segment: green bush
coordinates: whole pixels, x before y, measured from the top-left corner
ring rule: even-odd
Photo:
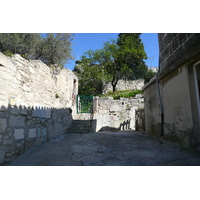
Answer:
[[[158,72],[155,72],[150,69],[149,69],[147,73],[145,74],[144,78],[144,82],[145,84],[149,82],[151,78],[155,76],[157,73]]]

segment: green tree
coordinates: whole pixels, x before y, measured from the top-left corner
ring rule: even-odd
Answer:
[[[4,52],[8,52],[11,54],[15,54],[26,55],[27,58],[32,59],[39,59],[41,60],[48,65],[55,64],[53,65],[57,64],[57,66],[63,67],[66,62],[70,59],[74,59],[71,55],[71,44],[74,35],[69,33],[59,33],[55,34],[51,33],[46,34],[32,33],[1,33],[0,36],[0,51]]]
[[[129,80],[133,80],[137,79],[144,78],[144,76],[147,72],[148,71],[148,67],[145,65],[144,60],[147,59],[146,52],[144,51],[144,47],[142,42],[140,38],[141,34],[139,33],[120,33],[118,36],[117,43],[119,47],[118,65],[123,66],[125,65],[129,70],[128,73],[124,74],[125,76],[123,77]]]
[[[33,59],[34,59],[35,50],[37,46],[41,41],[41,39],[40,34],[30,33],[1,33],[0,36],[0,51],[5,52],[9,52],[12,54],[17,54],[24,55],[26,54],[28,58]]]
[[[103,87],[103,83],[110,82],[112,82],[111,83],[113,87],[113,91],[115,91],[116,86],[119,79],[126,73],[128,69],[124,66],[119,66],[117,62],[117,58],[119,54],[119,46],[117,45],[115,40],[110,40],[110,41],[103,43],[103,47],[102,49],[98,49],[94,51],[90,50],[84,53],[84,54],[81,59],[81,64],[77,69],[75,66],[75,71],[79,71],[78,75],[80,79],[80,85],[79,89],[81,92],[82,88],[86,93],[90,94],[92,89],[93,93],[100,94],[102,94]],[[87,82],[87,89],[85,86]],[[84,80],[84,82],[81,81]]]
[[[120,65],[119,60],[120,50],[115,40],[111,40],[109,41],[104,43],[104,45],[102,49],[97,51],[97,52],[99,59],[99,63],[103,66],[106,73],[109,78],[114,91],[116,90],[116,86],[118,82],[118,80],[124,76],[125,74],[129,72],[127,65]]]
[[[105,79],[110,81],[114,92],[118,82],[122,78],[130,80],[136,79],[143,78],[146,73],[148,69],[143,60],[147,58],[143,45],[140,38],[140,34],[132,33],[120,33],[117,41],[113,40],[103,43],[103,48],[94,51],[90,51],[86,52],[82,59],[83,60],[88,62],[92,65],[96,64],[104,70],[104,74],[108,77]]]
[[[35,53],[37,54],[35,55],[36,59],[38,59],[42,60],[45,63],[49,65],[52,64],[56,64],[62,67],[63,67],[66,62],[71,59],[73,59],[72,55],[71,54],[72,49],[71,48],[71,43],[73,39],[74,34],[66,33],[59,33],[55,34],[51,33],[48,33],[43,39],[39,45],[38,45]]]
[[[154,72],[152,69],[148,69],[148,70],[144,77],[144,82],[145,84],[149,82],[151,78],[155,76],[157,73],[158,72]]]
[[[79,78],[79,95],[88,95],[88,94],[96,96],[102,94],[104,83],[108,82],[108,80],[109,78],[104,69],[98,62],[98,56],[96,51],[93,51],[89,50],[83,55],[81,60],[77,61],[76,60],[76,65],[73,71]]]

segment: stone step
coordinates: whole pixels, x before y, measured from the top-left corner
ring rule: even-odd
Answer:
[[[67,131],[67,133],[87,133],[91,132],[91,121],[89,120],[74,120],[71,125]]]
[[[71,123],[76,124],[90,124],[91,122],[91,120],[73,120],[73,122]]]
[[[77,131],[75,130],[80,131],[85,131],[90,130],[90,127],[71,127],[67,130],[70,131],[68,130],[73,131]]]
[[[83,130],[74,129],[70,129],[66,132],[69,133],[87,133],[91,132],[90,129],[85,130],[81,129]]]

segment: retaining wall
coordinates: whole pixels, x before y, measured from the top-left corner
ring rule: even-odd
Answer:
[[[119,80],[117,84],[116,89],[117,91],[122,90],[142,90],[142,88],[144,85],[144,81],[143,79],[140,79],[132,81]],[[113,89],[111,83],[107,83],[109,84],[105,84],[104,86],[103,93],[105,94],[109,92],[107,91],[112,91]]]
[[[39,60],[29,61],[16,54],[10,58],[1,53],[0,54],[0,134],[0,164],[11,161],[15,156],[34,146],[59,135],[66,133],[68,127],[71,125],[73,116],[75,113],[76,101],[75,97],[78,91],[78,80],[71,70],[64,69],[57,73],[49,68],[49,67]]]

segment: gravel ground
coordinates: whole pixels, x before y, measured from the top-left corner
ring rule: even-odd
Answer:
[[[200,151],[193,151],[183,148],[180,144],[147,135],[145,133],[137,131],[121,131],[119,132],[103,132],[83,134],[67,134],[51,140],[42,144],[43,145],[36,146],[21,155],[11,162],[6,164],[6,166],[200,166]]]

